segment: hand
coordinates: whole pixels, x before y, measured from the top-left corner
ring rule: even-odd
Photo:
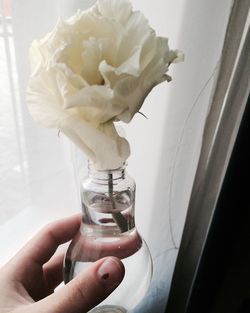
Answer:
[[[62,272],[63,255],[53,256],[59,245],[72,239],[78,231],[80,223],[79,215],[55,222],[49,225],[42,230],[8,263],[0,271],[0,313],[85,313],[102,301],[117,287],[122,280],[124,275],[124,267],[119,259],[112,257],[107,257],[96,262],[85,272],[79,275],[66,285],[54,292],[54,289],[63,281]]]

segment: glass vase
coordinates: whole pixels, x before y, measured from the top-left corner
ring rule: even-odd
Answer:
[[[64,281],[67,283],[82,271],[86,270],[91,263],[107,256],[114,256],[118,258],[123,262],[125,269],[125,276],[122,282],[114,292],[110,296],[94,309],[90,311],[91,313],[98,312],[121,313],[128,312],[134,308],[143,298],[150,284],[152,273],[152,262],[150,253],[147,245],[138,232],[135,226],[135,181],[126,173],[126,165],[114,170],[107,170],[103,171],[97,170],[89,162],[89,171],[88,176],[81,182],[80,186],[82,210],[82,222],[78,233],[71,243],[66,253],[64,265]]]

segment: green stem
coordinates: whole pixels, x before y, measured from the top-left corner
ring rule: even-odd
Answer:
[[[126,220],[121,212],[114,212],[116,211],[116,207],[115,202],[113,196],[113,174],[109,174],[108,184],[109,190],[109,195],[114,213],[112,213],[113,218],[119,228],[122,233],[127,231],[128,229],[127,221]]]

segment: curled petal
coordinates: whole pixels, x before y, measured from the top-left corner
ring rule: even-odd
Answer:
[[[134,48],[134,49],[131,53],[131,54],[126,61],[119,66],[117,67],[112,66],[108,64],[105,60],[101,62],[99,66],[99,70],[103,78],[105,83],[110,86],[113,86],[115,82],[121,79],[124,75],[128,76],[129,75],[137,77],[140,75],[141,68],[140,64],[141,52],[142,47],[138,46]]]
[[[184,54],[183,52],[179,50],[175,50],[174,53],[175,53],[175,57],[173,61],[171,62],[176,63],[183,62],[184,60]]]
[[[120,1],[114,0],[103,0],[97,2],[97,8],[96,13],[107,18],[113,19],[123,24],[125,24],[132,13],[132,7],[131,3],[127,0],[118,0]]]
[[[107,123],[103,124],[96,128],[91,124],[82,120],[77,116],[69,116],[60,122],[60,129],[84,152],[94,163],[95,167],[98,169],[114,169],[120,167],[127,159],[130,153],[129,145],[126,139],[119,136],[112,122]]]
[[[53,83],[53,80],[45,80],[40,77],[36,77],[31,79],[28,87],[26,100],[31,114],[35,121],[44,126],[49,127],[55,127],[60,129],[67,136],[94,162],[96,167],[100,169],[110,169],[120,167],[127,159],[130,153],[129,143],[123,138],[119,136],[112,121],[97,125],[86,121],[80,117],[82,116],[74,109],[65,110],[57,103],[60,103],[58,95],[48,89],[47,83]],[[45,92],[41,93],[37,88],[38,85]]]
[[[113,119],[114,117],[122,111],[122,109],[119,105],[115,106],[113,103],[113,90],[103,86],[93,85],[95,86],[90,86],[83,89],[79,91],[73,95],[69,97],[65,97],[64,102],[64,107],[68,109],[72,108],[76,108],[78,110],[78,114],[85,120],[97,124],[101,124]]]
[[[117,119],[127,123],[132,119],[134,115],[141,107],[147,94],[144,90],[142,90],[140,85],[140,81],[138,78],[132,77],[126,77],[118,82],[115,86],[114,91],[114,95],[115,101],[122,104],[123,109],[124,108],[122,112],[116,116]],[[129,94],[129,97],[126,96]]]
[[[84,42],[83,45],[83,49],[82,58],[83,62],[81,70],[82,76],[87,80],[90,85],[98,84],[101,85],[103,81],[103,79],[100,73],[98,68],[100,63],[102,59],[102,46],[101,41],[93,38],[90,38],[90,39]]]
[[[47,75],[44,71],[41,75],[37,76],[31,77],[26,91],[26,102],[30,113],[35,121],[41,125],[45,127],[58,127],[59,123],[62,118],[65,118],[65,114],[61,107],[62,99],[58,90],[55,78],[47,73]]]

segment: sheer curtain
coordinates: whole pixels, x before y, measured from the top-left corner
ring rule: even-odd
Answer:
[[[139,230],[148,243],[152,253],[154,264],[154,275],[149,293],[137,312],[163,312],[167,297],[184,224],[187,208],[200,151],[203,129],[216,76],[219,65],[222,46],[231,6],[232,0],[211,1],[181,0],[172,1],[158,0],[153,1],[133,0],[134,8],[143,11],[158,35],[170,37],[170,47],[182,49],[186,56],[186,61],[170,71],[174,81],[169,85],[163,84],[154,89],[145,101],[142,111],[149,119],[144,118],[138,114],[130,125],[122,125],[131,144],[132,155],[129,159],[129,172],[137,182],[136,219]],[[85,9],[96,1],[87,0],[36,0],[0,0],[0,244],[2,248],[0,259],[0,265],[7,261],[24,242],[44,224],[59,217],[66,216],[79,211],[77,183],[77,175],[85,169],[86,161],[67,139],[56,131],[42,128],[34,123],[28,113],[25,103],[25,90],[29,74],[28,50],[32,40],[41,37],[51,29],[59,16],[66,18],[80,8]]]

